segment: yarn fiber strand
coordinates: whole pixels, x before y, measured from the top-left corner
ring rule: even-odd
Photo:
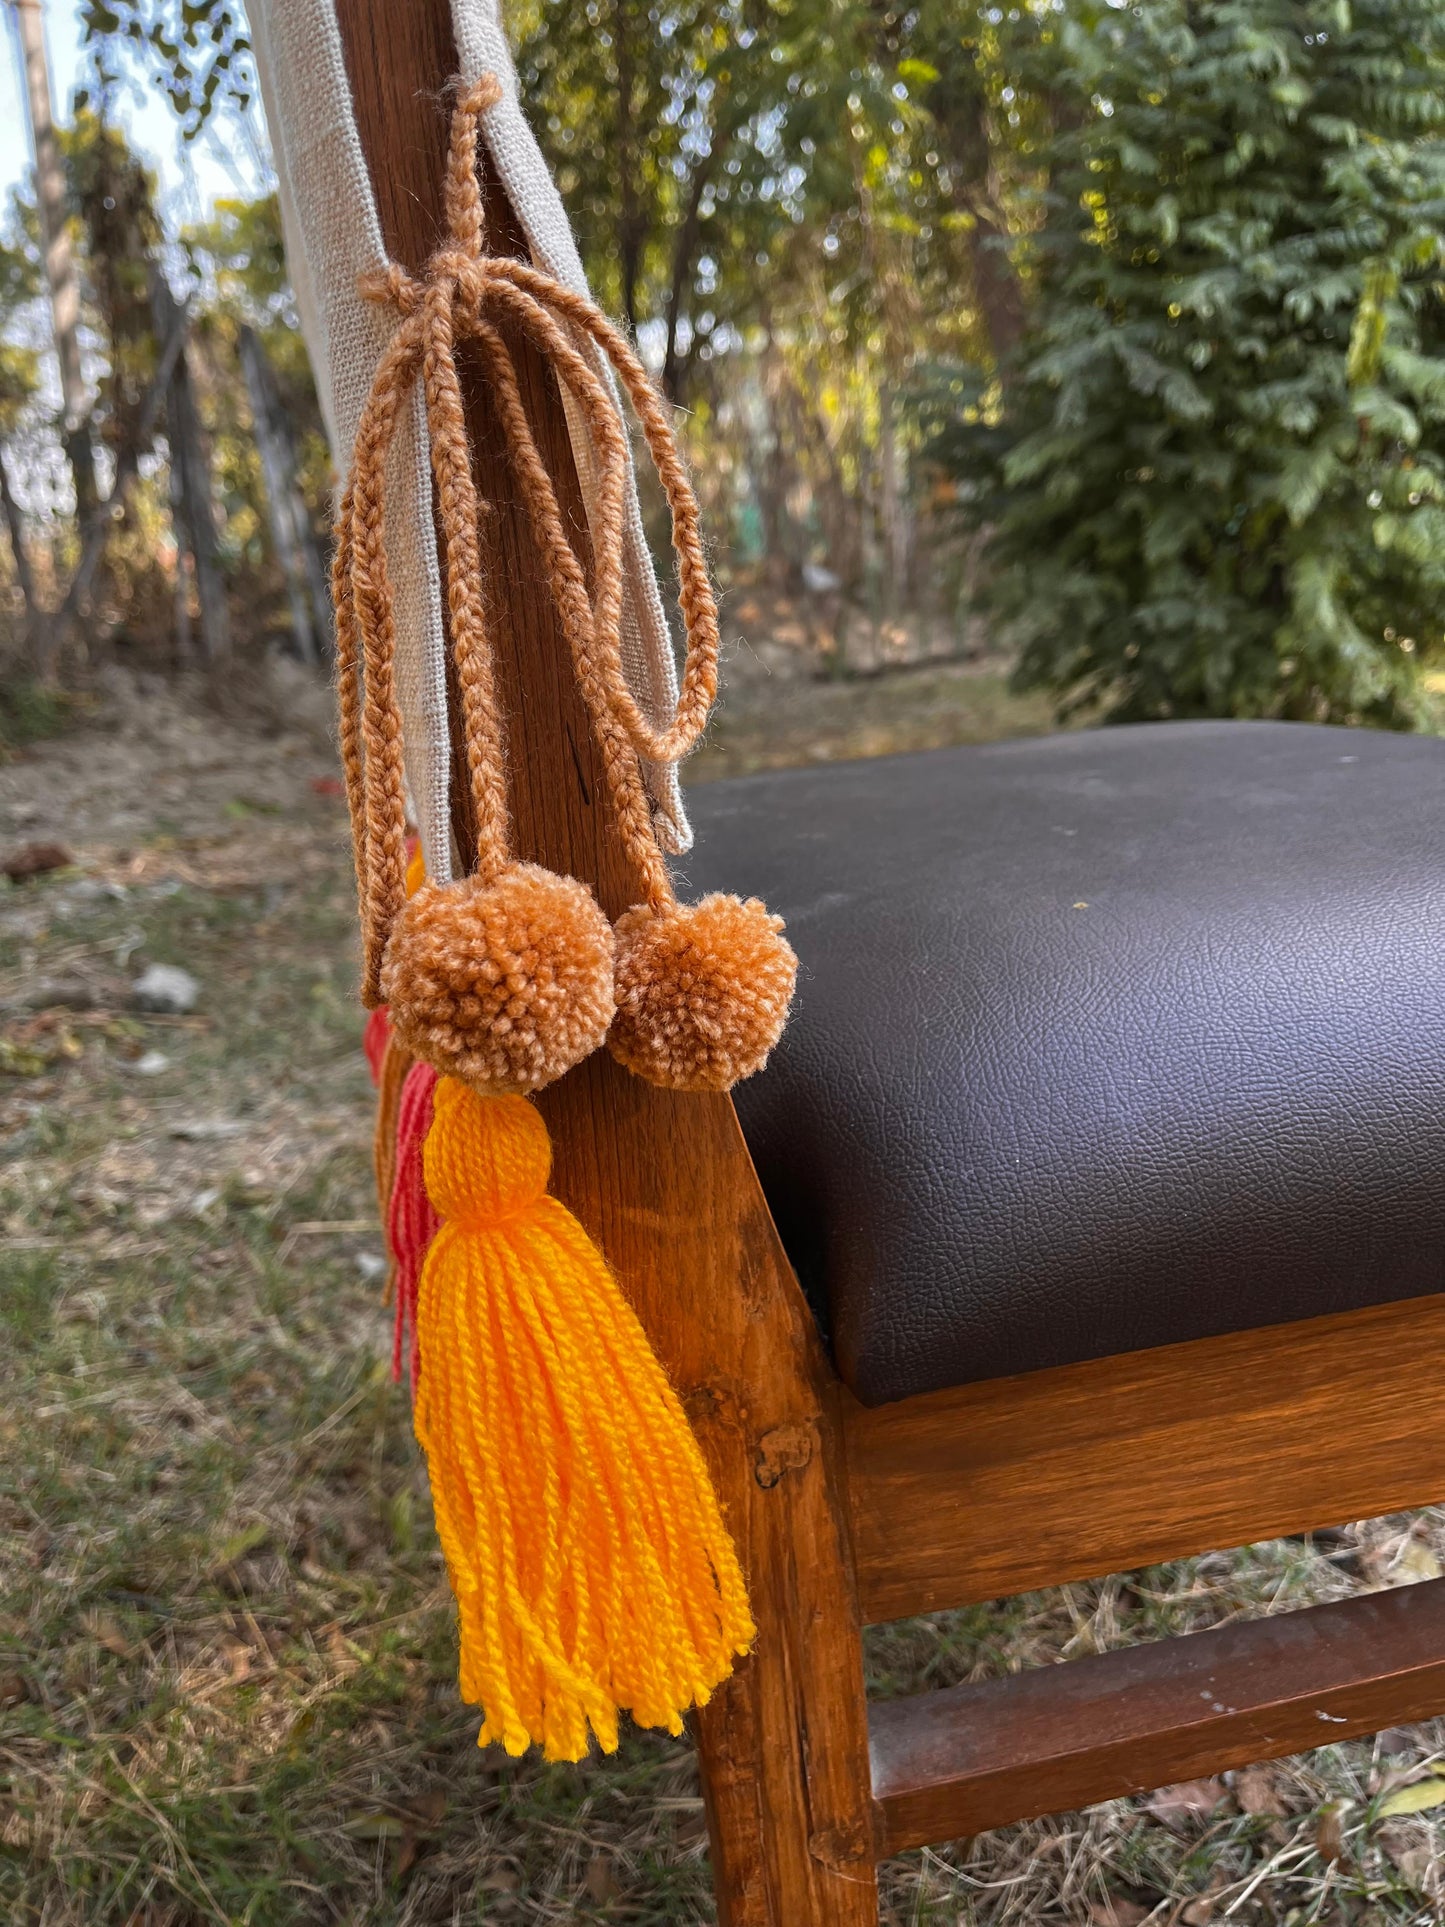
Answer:
[[[394,1277],[395,1311],[392,1378],[399,1383],[404,1374],[414,1398],[417,1384],[416,1307],[421,1267],[439,1224],[425,1187],[423,1163],[425,1137],[431,1126],[437,1074],[433,1066],[418,1060],[408,1070],[399,1096],[394,1125],[393,1182],[384,1218]]]
[[[438,1527],[459,1609],[462,1696],[484,1709],[479,1744],[498,1741],[514,1756],[537,1742],[549,1760],[578,1760],[589,1748],[589,1729],[606,1752],[617,1747],[619,1708],[641,1723],[679,1733],[685,1710],[704,1703],[755,1637],[741,1571],[687,1417],[615,1279],[576,1218],[546,1192],[551,1148],[538,1112],[520,1096],[485,1097],[447,1076],[438,1081],[424,1155],[427,1191],[442,1222],[423,1265],[416,1317],[420,1367],[414,1422],[427,1456]]]

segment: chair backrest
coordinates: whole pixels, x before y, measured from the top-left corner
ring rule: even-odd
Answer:
[[[695,1719],[712,1831],[719,1919],[739,1924],[825,1921],[859,1927],[875,1920],[866,1720],[855,1593],[843,1514],[837,1384],[779,1240],[728,1096],[663,1092],[627,1074],[602,1050],[540,1096],[556,1153],[552,1186],[603,1247],[688,1410],[749,1580],[763,1664],[744,1664]],[[475,471],[484,502],[485,603],[494,634],[501,701],[509,728],[509,773],[518,854],[586,880],[612,915],[640,896],[614,832],[598,761],[527,521],[480,381],[465,380]],[[420,268],[438,236],[448,113],[441,89],[457,68],[448,0],[408,0],[403,28],[394,0],[337,0],[355,106],[388,249],[405,268]],[[507,333],[537,441],[581,547],[586,525],[558,392],[535,353]],[[484,178],[489,221],[500,246],[516,246],[518,229],[502,194]]]
[[[524,507],[517,492],[483,381],[465,381],[475,472],[484,508],[485,601],[507,729],[508,770],[518,854],[590,884],[613,917],[642,895],[615,831],[600,763]],[[745,1203],[753,1220],[768,1215],[738,1131],[731,1099],[661,1093],[623,1074],[603,1052],[541,1097],[556,1152],[554,1187],[594,1235],[631,1289],[651,1336],[685,1390],[692,1375],[668,1332],[676,1295],[665,1289],[652,1304],[652,1282],[679,1262],[675,1238],[658,1238],[659,1218],[678,1214],[677,1230],[717,1238],[706,1197],[719,1182],[729,1187],[728,1217]],[[390,0],[345,0],[338,13],[357,116],[388,250],[407,269],[421,269],[440,237],[449,104],[441,90],[458,65],[447,0],[410,0],[403,32]],[[586,552],[586,521],[554,376],[529,342],[504,323],[533,429],[580,550]],[[519,223],[484,163],[482,168],[489,232],[498,247],[522,252]],[[465,849],[467,834],[465,787],[454,784],[454,820]]]

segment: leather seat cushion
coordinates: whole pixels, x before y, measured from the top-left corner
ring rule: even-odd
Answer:
[[[1109,729],[731,780],[691,792],[698,846],[684,868],[688,887],[757,893],[785,917],[802,965],[793,1019],[767,1070],[736,1092],[741,1119],[790,1255],[828,1330],[841,1376],[863,1401],[876,1404],[944,1386],[1445,1290],[1445,742],[1302,725],[1203,723]]]

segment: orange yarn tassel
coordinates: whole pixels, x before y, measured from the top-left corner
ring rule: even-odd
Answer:
[[[702,1458],[676,1395],[604,1260],[571,1213],[546,1193],[551,1149],[541,1116],[523,1098],[481,1097],[450,1077],[440,1079],[424,1155],[427,1188],[443,1223],[427,1254],[420,1285],[417,1332],[422,1364],[414,1422],[429,1463],[437,1522],[459,1608],[462,1694],[484,1710],[479,1744],[500,1741],[514,1756],[536,1741],[551,1760],[582,1758],[593,1732],[606,1752],[617,1747],[619,1707],[641,1724],[680,1732],[683,1711],[705,1702],[755,1636],[742,1576]]]

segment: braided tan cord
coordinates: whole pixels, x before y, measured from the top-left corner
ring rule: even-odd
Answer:
[[[508,448],[591,721],[623,839],[654,910],[674,903],[666,866],[657,845],[638,759],[669,765],[697,743],[717,690],[718,618],[700,535],[698,506],[679,453],[668,409],[629,343],[592,302],[528,263],[485,253],[484,209],[475,166],[479,116],[501,96],[497,79],[488,73],[463,96],[453,114],[444,194],[448,236],[420,278],[393,264],[361,281],[366,297],[392,306],[400,317],[358,425],[351,474],[338,521],[333,587],[337,610],[341,746],[352,822],[363,935],[363,1000],[379,1002],[381,965],[393,923],[404,900],[405,814],[402,726],[395,685],[395,618],[386,558],[386,468],[402,402],[421,376],[442,543],[451,647],[457,671],[481,877],[493,882],[511,861],[503,734],[481,586],[479,511],[455,356],[457,335],[473,336],[481,348]],[[639,422],[669,505],[687,647],[679,696],[671,720],[659,729],[644,716],[627,682],[621,647],[628,433],[612,392],[578,347],[582,335],[595,342],[616,372]],[[590,588],[528,419],[511,353],[488,311],[519,324],[578,403],[592,439],[598,480]]]
[[[568,381],[587,411],[594,438],[605,435],[601,420],[603,413],[620,437],[626,433],[609,396],[583,358],[572,348],[554,316],[586,329],[607,355],[622,382],[635,411],[669,505],[687,647],[680,692],[672,723],[659,733],[643,717],[618,669],[619,692],[614,697],[639,753],[656,762],[673,763],[695,745],[706,725],[717,691],[718,618],[701,536],[699,507],[676,442],[668,409],[627,341],[593,303],[520,261],[490,256],[485,262],[490,292],[532,332],[561,375],[567,369],[575,378]]]
[[[339,739],[353,841],[353,852],[362,922],[365,922],[368,867],[364,797],[364,771],[361,735],[361,688],[356,621],[350,580],[352,556],[352,492],[349,485],[343,496],[336,522],[331,584],[336,620],[336,669],[339,705]]]
[[[363,1001],[371,1008],[381,1001],[380,974],[386,938],[405,897],[406,821],[401,714],[395,688],[395,632],[393,600],[386,559],[385,468],[402,402],[421,349],[420,320],[410,317],[401,325],[384,355],[357,430],[351,482],[351,590],[360,638],[363,682],[362,739],[365,751],[364,801],[366,874],[363,913]]]
[[[583,570],[567,535],[553,486],[528,422],[512,360],[500,335],[489,324],[477,320],[471,330],[481,345],[507,438],[508,449],[549,576],[549,585],[562,618],[597,740],[625,848],[642,877],[648,902],[660,910],[674,902],[670,876],[653,834],[650,808],[638,760],[624,723],[605,696],[608,682],[593,653],[599,623],[589,602]],[[601,476],[596,527],[621,529],[625,467],[610,451],[598,467]],[[621,674],[620,649],[616,657],[617,674]],[[620,558],[620,547],[607,553]]]
[[[461,697],[467,760],[476,820],[477,871],[487,883],[495,880],[506,860],[509,832],[502,734],[493,678],[492,659],[480,594],[481,560],[478,537],[479,506],[472,475],[462,398],[455,365],[450,290],[434,285],[427,293],[424,379],[428,426],[443,542],[448,614]]]

